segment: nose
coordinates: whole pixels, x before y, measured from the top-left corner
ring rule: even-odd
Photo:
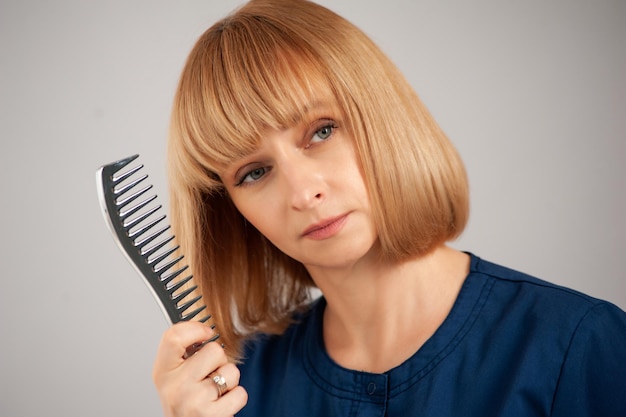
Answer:
[[[294,158],[289,161],[283,161],[282,168],[282,173],[286,187],[286,194],[288,197],[288,204],[294,209],[300,211],[310,209],[323,202],[326,197],[327,192],[324,172],[316,161],[310,159],[305,156],[298,158]]]

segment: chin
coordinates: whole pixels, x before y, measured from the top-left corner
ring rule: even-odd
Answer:
[[[362,245],[348,244],[344,247],[338,247],[334,245],[327,250],[315,252],[315,257],[307,256],[305,260],[301,261],[307,268],[311,267],[329,269],[350,269],[361,263],[367,264],[380,258],[379,247],[375,242],[371,245]]]

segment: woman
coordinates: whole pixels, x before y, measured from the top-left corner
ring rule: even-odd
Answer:
[[[464,168],[456,151],[398,70],[362,32],[329,10],[302,0],[261,0],[248,3],[203,34],[188,57],[175,98],[169,146],[172,223],[224,343],[210,343],[186,359],[185,348],[211,338],[213,330],[199,323],[179,323],[165,333],[158,351],[153,375],[166,415],[171,416],[353,416],[388,415],[476,416],[549,415],[555,416],[626,415],[626,314],[615,306],[496,265],[445,246],[463,231],[468,215],[468,188]],[[311,288],[318,288],[323,297],[312,301]]]

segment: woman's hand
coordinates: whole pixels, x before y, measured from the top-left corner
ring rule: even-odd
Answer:
[[[198,322],[180,322],[169,328],[164,334],[158,349],[153,369],[153,379],[161,400],[165,416],[170,417],[232,416],[247,404],[247,392],[239,385],[239,370],[227,357],[219,343],[213,342],[207,344],[190,357],[186,358],[186,349],[194,344],[207,340],[214,334],[210,327]],[[221,375],[225,380],[227,389],[220,394],[218,385],[212,378],[216,375]]]

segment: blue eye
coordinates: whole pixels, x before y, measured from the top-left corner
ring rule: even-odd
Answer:
[[[325,141],[326,140],[333,134],[333,130],[335,129],[335,125],[329,124],[322,127],[316,131],[311,140],[311,142]]]
[[[256,168],[250,171],[243,176],[239,182],[238,185],[240,185],[244,183],[251,183],[259,180],[260,179],[267,173],[268,169],[264,167],[259,167],[261,168]]]

